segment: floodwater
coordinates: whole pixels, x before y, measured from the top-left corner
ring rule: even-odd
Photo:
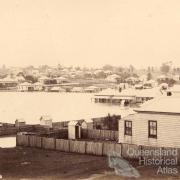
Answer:
[[[80,93],[65,93],[33,92],[0,92],[0,122],[14,123],[16,119],[21,119],[25,120],[29,124],[39,124],[39,118],[43,115],[47,115],[51,116],[54,122],[74,120],[105,116],[109,113],[113,116],[113,114],[120,115],[124,113],[127,114],[127,109],[125,109],[119,105],[106,104],[98,103],[94,103],[92,99],[93,94]]]
[[[16,137],[0,137],[0,147],[3,148],[11,148],[16,147]]]

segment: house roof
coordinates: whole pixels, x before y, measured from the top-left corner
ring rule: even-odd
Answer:
[[[137,112],[150,112],[161,113],[176,114],[180,114],[180,97],[166,96],[161,96],[163,97],[153,99],[153,100],[148,101],[141,106],[141,107],[137,109],[133,109]]]
[[[0,82],[16,82],[18,81],[9,77],[5,77],[7,78],[0,79]]]
[[[100,89],[98,87],[94,86],[90,86],[84,89],[87,90],[93,90]]]
[[[88,118],[89,119],[85,119],[84,122],[88,123],[92,123],[94,121],[92,119]]]
[[[58,80],[66,80],[66,78],[64,77],[58,77],[54,79]]]
[[[43,84],[39,82],[37,82],[32,85],[40,86]]]
[[[83,88],[81,87],[73,87],[72,91],[71,89],[72,93],[74,91],[82,92],[83,90]]]
[[[45,76],[42,76],[38,79],[41,80],[50,80],[50,78]]]
[[[57,86],[51,88],[52,91],[64,91],[66,90],[60,87],[55,87]]]
[[[33,84],[26,82],[22,83],[21,82],[20,86],[31,86]]]

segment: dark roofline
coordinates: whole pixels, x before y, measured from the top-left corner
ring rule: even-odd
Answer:
[[[154,111],[140,110],[133,110],[138,113],[143,113],[154,114],[158,114],[171,115],[175,115],[180,116],[180,112],[168,112]]]

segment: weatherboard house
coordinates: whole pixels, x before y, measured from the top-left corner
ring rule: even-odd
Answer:
[[[165,147],[180,148],[180,98],[175,97],[171,96],[165,96],[158,98],[156,98],[146,103],[140,108],[135,110],[134,114],[131,114],[123,118],[119,122],[119,143],[123,143],[139,145],[159,147]]]

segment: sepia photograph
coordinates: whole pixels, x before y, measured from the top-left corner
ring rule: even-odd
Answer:
[[[170,0],[0,0],[0,180],[120,180],[163,180],[180,179],[180,34],[180,0]]]

